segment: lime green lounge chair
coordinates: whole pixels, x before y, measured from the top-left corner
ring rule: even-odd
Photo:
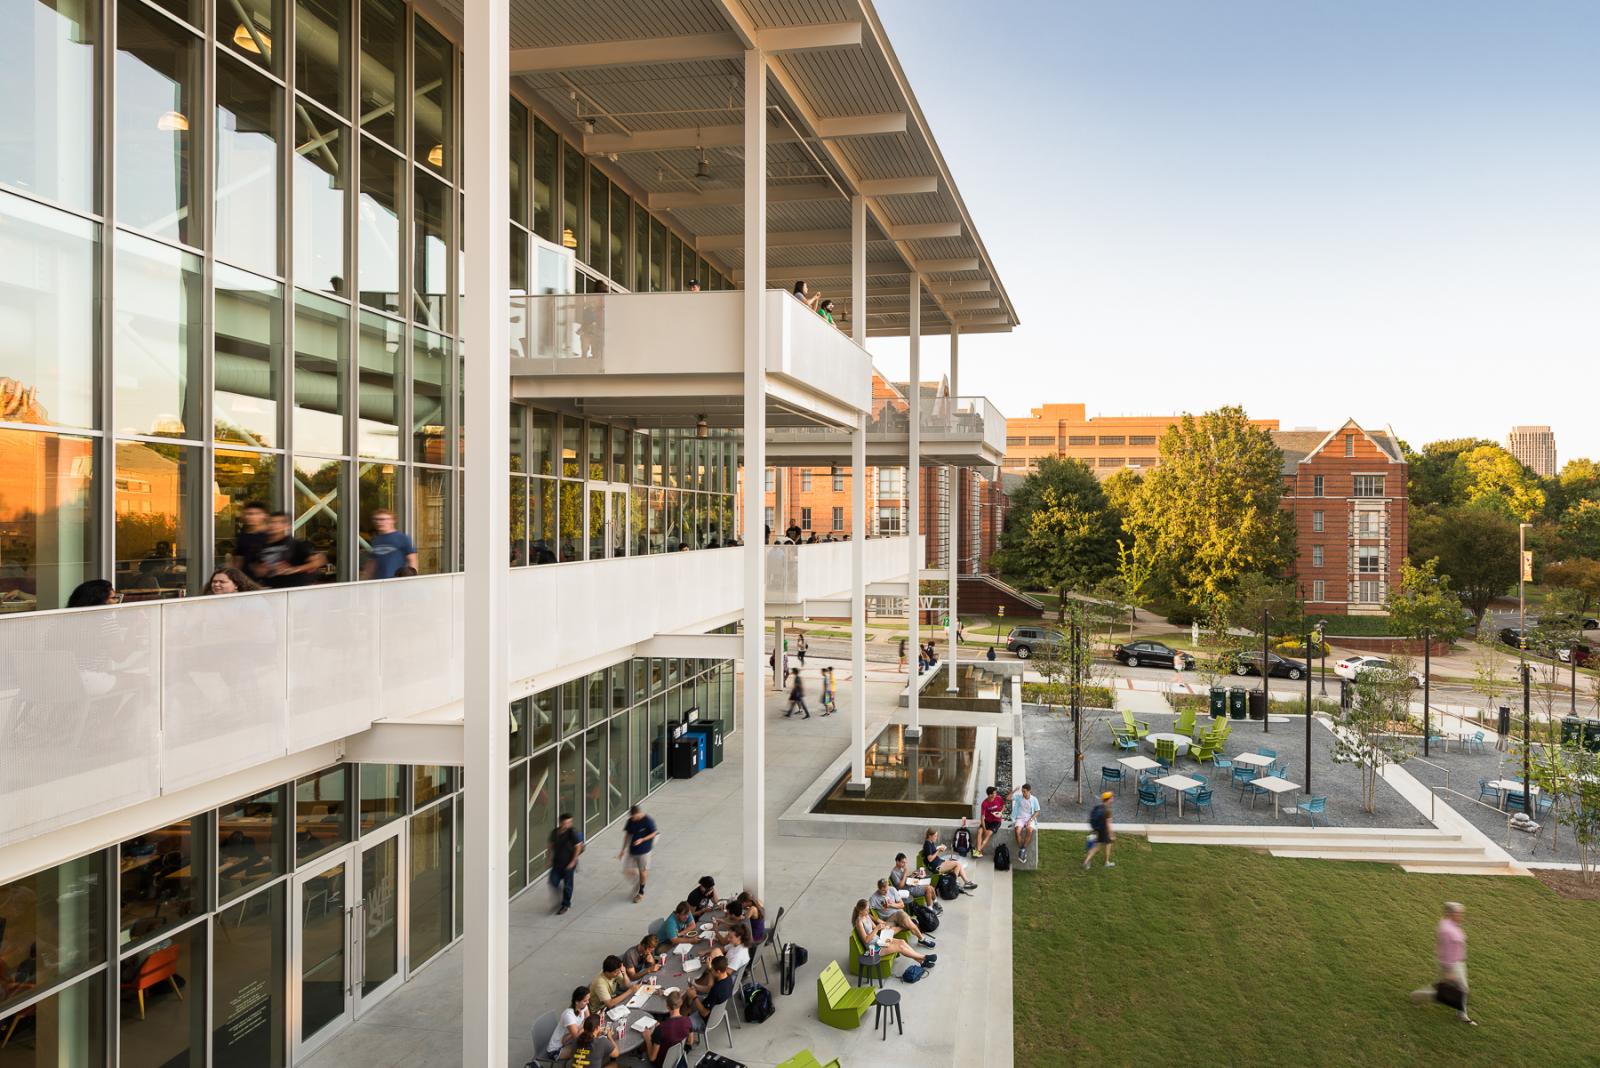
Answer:
[[[1196,723],[1196,710],[1192,707],[1187,707],[1180,710],[1174,732],[1186,736],[1191,735]]]
[[[895,956],[891,955],[884,957],[875,964],[867,966],[868,977],[879,980],[891,978]],[[865,950],[853,928],[850,933],[849,954],[848,959],[851,965],[850,976],[857,975],[857,959],[864,954]],[[910,932],[902,931],[895,936],[904,940],[910,940]]]
[[[875,988],[870,986],[852,987],[837,961],[832,961],[819,975],[817,982],[817,1016],[823,1023],[838,1029],[858,1029],[862,1018],[876,1001]]]
[[[1127,731],[1132,732],[1135,738],[1141,739],[1150,733],[1150,726],[1148,722],[1135,720],[1130,710],[1122,708],[1121,713],[1123,722]]]

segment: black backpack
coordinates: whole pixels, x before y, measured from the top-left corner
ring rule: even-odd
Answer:
[[[918,928],[925,934],[930,934],[937,930],[940,922],[938,914],[926,905],[914,903],[910,905],[910,913]]]
[[[993,854],[994,866],[996,871],[1008,871],[1011,866],[1011,858],[1008,846],[1004,844],[1000,844],[994,849]]]
[[[789,995],[793,993],[796,985],[795,972],[808,962],[808,951],[792,942],[783,947],[780,969],[780,994]]]
[[[955,830],[952,837],[952,848],[955,853],[964,856],[968,855],[972,848],[970,831],[963,825]]]
[[[756,983],[749,983],[744,988],[742,994],[744,1002],[744,1021],[752,1023],[760,1023],[771,1017],[775,1010],[771,993],[763,986]]]
[[[937,893],[939,898],[945,900],[953,900],[960,896],[961,891],[959,882],[953,872],[947,872],[940,876],[937,885]]]

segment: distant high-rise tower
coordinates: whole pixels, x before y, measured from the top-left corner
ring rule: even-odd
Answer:
[[[1557,463],[1555,439],[1552,429],[1548,426],[1513,426],[1507,436],[1507,450],[1534,473],[1544,477],[1555,476],[1557,469]]]

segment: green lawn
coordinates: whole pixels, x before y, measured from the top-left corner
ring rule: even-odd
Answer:
[[[1413,875],[1384,865],[1275,858],[1236,847],[1151,846],[1141,838],[1122,836],[1115,847],[1116,867],[1081,876],[1082,835],[1047,832],[1041,872],[1015,875],[1015,1064],[1033,1067],[1061,1065],[1281,1064],[1286,1065],[1600,1065],[1600,965],[1600,902],[1563,900],[1533,878]],[[1406,993],[1433,980],[1433,930],[1443,900],[1466,903],[1472,1010],[1481,1026],[1465,1027],[1444,1007],[1410,1005]]]

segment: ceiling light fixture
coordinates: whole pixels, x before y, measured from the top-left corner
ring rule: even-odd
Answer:
[[[697,438],[704,439],[709,437],[709,425],[705,414],[697,415],[696,430],[696,434]]]
[[[564,228],[562,232],[562,245],[567,248],[575,249],[577,246],[577,240],[572,228]]]
[[[444,161],[444,152],[442,144],[435,144],[429,151],[426,158],[428,163],[436,168],[442,169]]]
[[[253,35],[249,26],[242,22],[236,26],[232,36],[232,43],[242,50],[257,55],[262,54],[262,47],[257,42],[257,36],[270,54],[271,40],[267,34],[258,30]]]
[[[166,132],[184,132],[189,130],[189,123],[187,117],[182,113],[175,110],[169,110],[159,116],[156,125],[157,129]]]
[[[712,176],[707,157],[702,147],[699,151],[699,158],[697,168],[695,175],[695,180],[704,182],[711,180]]]

